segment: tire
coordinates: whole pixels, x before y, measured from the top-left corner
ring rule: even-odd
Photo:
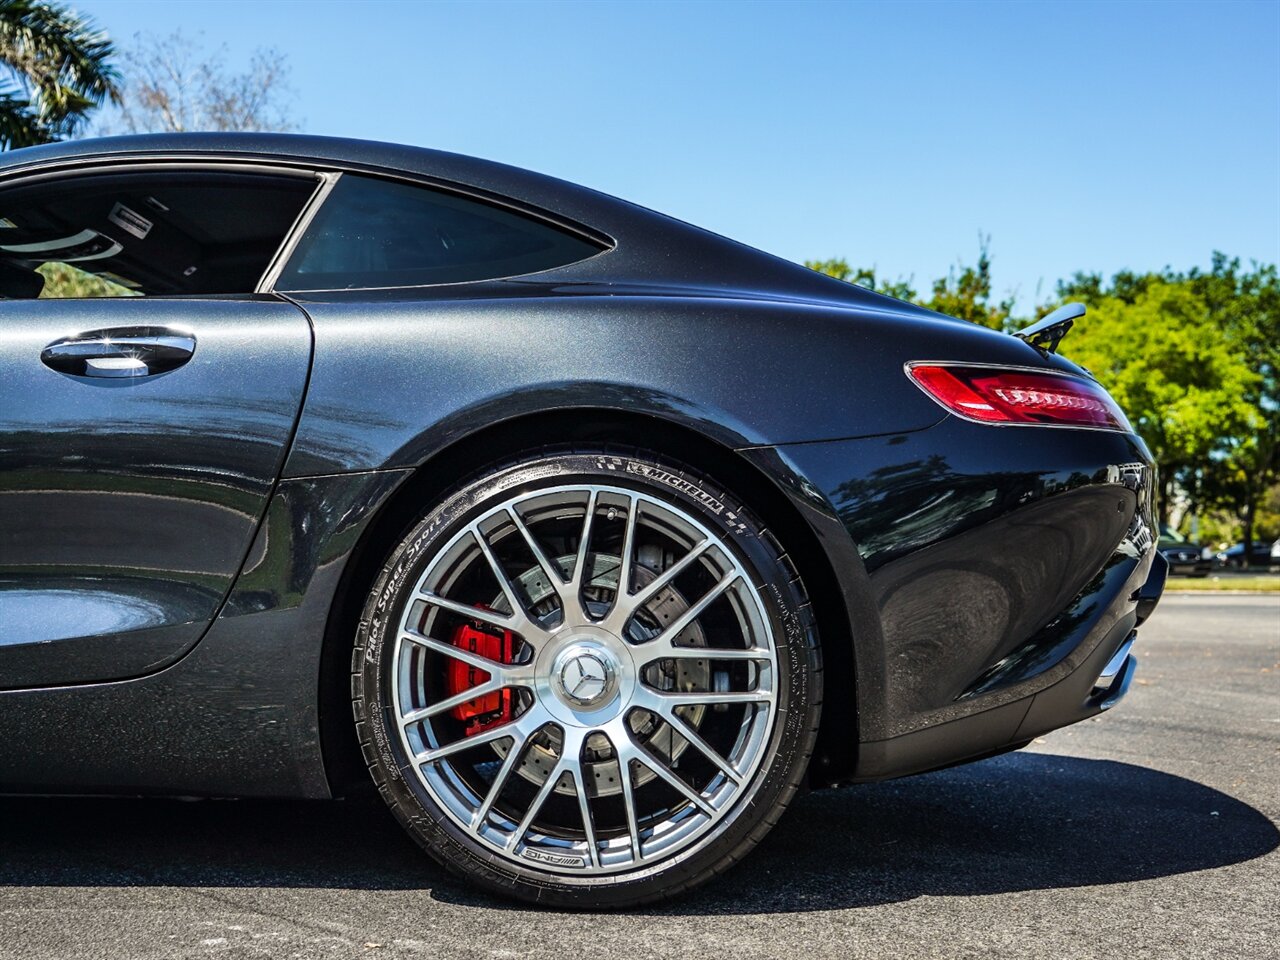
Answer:
[[[665,899],[705,882],[743,858],[776,823],[804,780],[823,701],[818,634],[804,586],[784,549],[748,508],[706,477],[654,453],[569,449],[539,451],[481,472],[425,512],[388,558],[364,606],[353,655],[352,694],[357,733],[373,780],[395,817],[426,851],[452,872],[498,895],[564,908],[623,908]]]

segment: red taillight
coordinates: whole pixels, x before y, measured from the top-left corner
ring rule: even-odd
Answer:
[[[916,384],[945,408],[962,417],[983,423],[1088,427],[1131,432],[1131,428],[1123,413],[1102,387],[1091,381],[1054,373],[1012,368],[917,363],[907,365],[908,373]]]

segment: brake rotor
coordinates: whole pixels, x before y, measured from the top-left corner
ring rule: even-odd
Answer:
[[[620,767],[608,738],[598,733],[587,738],[583,767],[588,776],[585,785],[591,797],[613,796],[622,792]],[[636,741],[669,765],[677,761],[689,744],[658,716],[637,709],[628,719]],[[654,596],[633,618],[629,641],[642,642],[658,635],[664,627],[685,612],[690,604],[670,585]],[[658,690],[712,689],[710,661],[683,657],[652,666],[644,679]],[[597,554],[592,557],[591,575],[582,592],[591,615],[601,618],[608,612],[617,593],[620,559],[617,555]],[[550,726],[539,737],[531,741],[517,770],[530,783],[541,786],[555,765],[561,745],[560,733]],[[515,579],[530,600],[532,617],[548,622],[558,610],[554,589],[540,566],[535,565]],[[641,547],[632,574],[635,590],[643,589],[661,573],[668,560],[659,549]],[[681,646],[703,647],[707,645],[701,626],[694,622],[676,637]],[[700,726],[707,709],[703,704],[679,707],[680,716],[695,729]],[[633,782],[638,787],[654,779],[656,774],[641,764]],[[568,576],[577,556],[570,554],[552,560]],[[555,793],[574,796],[573,784],[564,782],[556,785]],[[496,752],[505,758],[510,743],[493,744]]]

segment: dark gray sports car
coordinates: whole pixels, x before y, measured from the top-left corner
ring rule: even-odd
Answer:
[[[1115,404],[1089,374],[1054,352],[1079,310],[1066,308],[1015,338],[867,292],[608,196],[526,171],[430,150],[310,137],[187,135],[89,141],[7,153],[0,166],[0,788],[10,792],[329,797],[373,783],[412,837],[444,864],[494,891],[555,905],[619,906],[657,899],[698,884],[743,859],[801,789],[900,776],[1001,752],[1112,706],[1130,684],[1134,632],[1158,601],[1165,573],[1152,539],[1152,459]]]

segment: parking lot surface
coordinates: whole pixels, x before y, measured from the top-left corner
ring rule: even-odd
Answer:
[[[670,905],[617,915],[552,913],[499,903],[460,884],[423,857],[373,801],[317,803],[0,798],[0,958],[98,958],[561,957],[842,958],[975,957],[1276,958],[1280,949],[1280,596],[1169,596],[1139,636],[1139,676],[1126,702],[1100,718],[1051,734],[1019,753],[910,779],[815,793],[798,801],[781,825],[745,864],[711,887]]]

